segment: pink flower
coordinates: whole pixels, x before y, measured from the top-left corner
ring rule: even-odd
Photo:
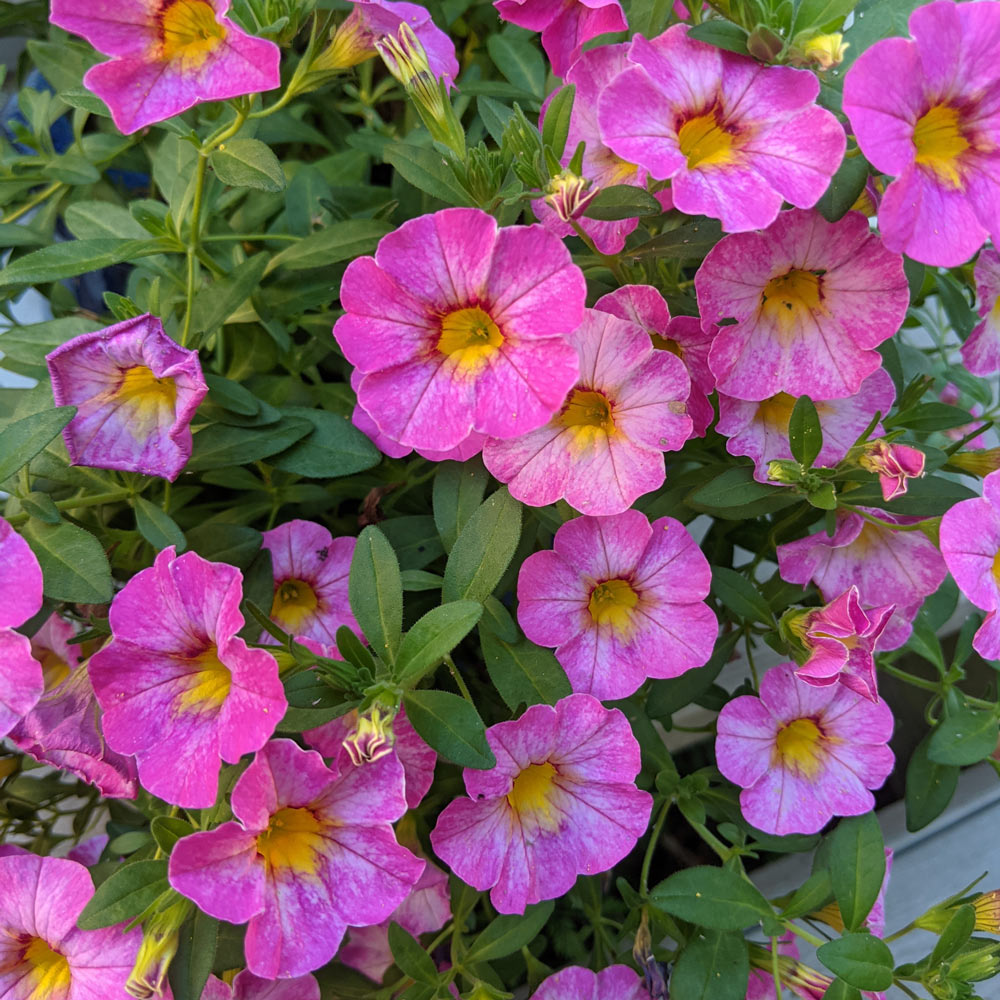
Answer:
[[[603,312],[590,309],[573,337],[579,354],[580,378],[560,410],[547,425],[513,440],[488,440],[482,456],[489,471],[500,481],[508,484],[512,495],[530,506],[544,506],[562,497],[579,510],[596,515],[616,514],[628,509],[637,497],[660,487],[666,478],[662,451],[679,449],[691,433],[692,424],[684,402],[690,394],[690,380],[681,361],[667,351],[654,351],[648,335],[636,325]]]
[[[580,875],[605,872],[630,852],[648,824],[653,799],[633,784],[640,767],[639,748],[624,714],[606,709],[591,695],[573,694],[553,706],[533,705],[517,720],[493,725],[485,734],[498,763],[488,771],[465,769],[463,775],[469,797],[451,801],[440,815],[430,838],[434,850],[459,878],[480,891],[490,889],[492,905],[502,913],[523,913],[528,904],[564,895]]]
[[[650,1000],[650,996],[638,975],[628,966],[612,965],[597,973],[579,966],[568,967],[546,978],[533,995],[532,1000]]]
[[[360,769],[350,764],[344,753],[329,769],[317,752],[303,750],[290,740],[280,739],[266,744],[234,786],[231,802],[235,820],[179,840],[170,856],[169,877],[171,885],[209,915],[234,923],[249,923],[245,943],[247,966],[254,975],[269,979],[302,976],[332,959],[348,926],[382,922],[404,899],[421,874],[425,863],[397,843],[391,825],[405,810],[402,768],[389,756]]]
[[[961,347],[961,353],[964,364],[973,374],[984,376],[1000,371],[1000,254],[996,249],[988,248],[982,251],[977,260],[974,273],[981,320]]]
[[[560,406],[578,374],[575,352],[566,339],[584,315],[585,281],[562,242],[539,226],[498,228],[494,218],[477,209],[452,208],[411,220],[381,240],[374,257],[361,257],[351,262],[341,283],[341,301],[347,313],[338,320],[333,332],[347,359],[364,375],[358,386],[358,401],[384,435],[403,446],[443,451],[456,447],[474,431],[500,438],[516,437],[544,424]]]
[[[207,391],[197,352],[181,348],[165,334],[160,320],[148,314],[73,338],[46,356],[56,405],[75,405],[78,411],[62,433],[73,464],[158,475],[172,481],[177,477],[192,453],[191,418]],[[178,5],[196,0],[177,0]]]
[[[528,639],[544,646],[555,646],[557,658],[566,671],[574,691],[588,693],[602,700],[624,698],[638,689],[647,677],[673,677],[707,662],[713,650],[718,628],[715,615],[704,601],[710,590],[711,574],[708,562],[682,524],[666,516],[651,523],[640,511],[630,510],[610,517],[580,517],[564,523],[555,534],[553,549],[532,554],[523,562],[518,579],[518,620]]]
[[[264,650],[250,649],[236,634],[245,624],[238,608],[242,599],[242,575],[232,566],[207,561],[192,551],[177,558],[173,546],[159,552],[153,566],[136,574],[115,597],[109,612],[112,640],[91,658],[88,671],[103,712],[103,728],[109,746],[122,754],[135,754],[141,785],[156,796],[186,808],[207,808],[215,804],[221,761],[236,763],[242,755],[263,746],[288,707],[274,658]]]
[[[804,644],[810,652],[809,659],[796,671],[799,679],[814,686],[825,687],[839,682],[856,693],[872,701],[878,698],[873,655],[875,648],[895,609],[892,604],[870,609],[867,613],[862,609],[857,587],[852,586],[836,599],[822,608],[807,614],[804,622],[805,628]]]
[[[961,501],[945,513],[940,523],[940,546],[947,568],[963,593],[975,606],[988,612],[974,638],[972,647],[987,660],[1000,660],[1000,539],[1000,472],[993,472],[984,479],[983,497]]]
[[[141,939],[140,930],[123,931],[123,924],[96,930],[79,930],[76,925],[80,913],[95,893],[88,869],[73,861],[39,856],[24,852],[0,857],[0,951],[0,996],[7,1000],[74,1000],[93,997],[110,998],[126,997],[125,988]]]
[[[889,443],[883,440],[868,442],[858,460],[860,466],[868,471],[878,475],[884,501],[887,502],[907,493],[907,479],[922,477],[924,473],[925,456],[922,451],[899,443]]]
[[[245,968],[236,975],[231,985],[210,974],[200,1000],[320,1000],[321,996],[319,984],[311,974],[291,979],[271,980],[258,978]]]
[[[959,4],[944,0],[917,8],[908,19],[912,40],[894,37],[879,41],[862,53],[845,76],[843,106],[863,154],[879,171],[897,177],[886,190],[877,217],[887,247],[930,265],[955,266],[969,259],[990,233],[1000,231],[1000,194],[994,182],[1000,165],[1000,128],[996,100],[1000,71],[995,55],[1000,42],[1000,6],[994,3]]]
[[[788,431],[790,418],[797,398],[785,393],[779,393],[758,402],[742,400],[719,393],[719,419],[716,430],[727,438],[726,449],[730,455],[744,455],[753,459],[755,464],[754,478],[761,482],[768,482],[768,462],[775,460],[792,460]],[[833,400],[814,400],[823,434],[823,446],[814,464],[821,467],[833,467],[846,457],[851,447],[866,428],[876,413],[887,414],[895,398],[895,389],[887,372],[880,368],[864,379],[857,393],[846,398]]]
[[[273,42],[247,35],[225,15],[230,0],[122,0],[116,4],[101,0],[52,0],[50,22],[88,40],[98,51],[114,58],[88,70],[82,83],[106,103],[119,130],[126,134],[179,114],[201,102],[214,101],[270,90],[280,86],[280,50]]]
[[[821,688],[799,682],[792,663],[772,667],[762,679],[759,696],[739,696],[725,705],[717,720],[716,755],[719,769],[726,778],[743,788],[739,801],[745,819],[756,828],[775,835],[817,833],[832,817],[865,814],[875,806],[870,790],[881,786],[891,771],[895,760],[887,744],[893,730],[893,714],[884,701],[871,702],[840,684]]]
[[[702,214],[721,219],[724,229],[731,232],[765,228],[775,219],[784,199],[801,208],[812,207],[824,192],[842,159],[847,139],[833,114],[815,105],[820,83],[811,72],[784,67],[766,67],[753,60],[689,38],[686,25],[675,25],[651,41],[635,35],[627,55],[635,66],[625,71],[605,89],[600,102],[599,119],[605,144],[626,161],[638,164],[659,180],[670,179],[674,206],[687,214]]]
[[[703,437],[707,429],[715,418],[715,411],[708,397],[715,391],[716,380],[709,367],[709,351],[718,329],[710,324],[703,325],[697,317],[685,316],[671,317],[668,305],[658,290],[648,285],[626,285],[598,299],[594,308],[630,321],[646,329],[655,348],[668,351],[681,359],[691,379],[691,390],[687,400],[688,415],[692,418],[694,436]]]
[[[709,360],[720,391],[740,399],[761,400],[781,392],[825,401],[857,394],[863,380],[879,368],[882,360],[875,348],[900,328],[908,307],[909,293],[900,255],[887,252],[860,213],[850,213],[836,223],[828,223],[818,212],[795,210],[781,213],[765,232],[728,235],[710,251],[694,279],[702,321],[716,323],[732,317],[737,323],[721,327],[713,342]]]
[[[626,30],[628,26],[619,0],[494,0],[494,5],[501,18],[532,31],[542,31],[542,45],[551,62],[553,71],[557,76],[566,77],[577,59],[581,57],[582,46],[591,39],[601,34]]]
[[[42,667],[32,654],[30,640],[13,630],[40,612],[43,599],[43,577],[38,561],[28,544],[4,519],[0,517],[0,737],[6,735],[20,718],[36,704],[44,689]]]

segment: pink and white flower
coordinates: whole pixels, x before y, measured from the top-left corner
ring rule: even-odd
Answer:
[[[271,980],[259,978],[246,969],[238,973],[230,984],[210,974],[200,1000],[320,1000],[321,996],[319,985],[315,978],[311,975],[289,979]]]
[[[985,376],[1000,371],[1000,254],[996,249],[988,248],[981,252],[976,262],[974,274],[979,305],[978,313],[982,318],[961,347],[961,353],[964,364],[975,375]]]
[[[925,455],[918,449],[899,443],[890,443],[882,440],[868,442],[858,459],[860,467],[878,476],[884,501],[888,502],[906,493],[909,479],[922,477],[924,473]]]
[[[577,966],[566,968],[546,978],[533,995],[532,1000],[650,1000],[650,996],[639,976],[628,966],[612,965],[596,973],[589,969]]]

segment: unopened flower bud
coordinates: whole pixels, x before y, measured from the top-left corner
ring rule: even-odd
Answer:
[[[849,44],[844,42],[842,34],[838,33],[828,33],[814,36],[801,45],[801,50],[806,60],[819,69],[826,70],[838,65],[842,62]]]
[[[964,451],[951,455],[948,460],[949,464],[960,468],[983,478],[1000,468],[1000,448]]]
[[[883,439],[877,439],[866,444],[857,460],[862,469],[878,475],[884,501],[889,501],[907,492],[907,479],[918,478],[924,475],[925,454],[917,449],[897,443],[890,444]]]
[[[159,910],[143,922],[143,936],[133,969],[125,985],[125,992],[139,1000],[147,1000],[163,996],[169,967],[176,953],[178,945],[179,929],[194,908],[189,901],[173,894],[176,898],[174,902]]]
[[[780,483],[796,483],[802,481],[802,470],[800,464],[791,460],[773,460],[768,463],[767,470],[769,479]]]
[[[380,759],[392,751],[394,740],[391,724],[392,716],[385,716],[377,705],[371,709],[370,713],[359,717],[355,731],[343,741],[343,746],[356,766]]]

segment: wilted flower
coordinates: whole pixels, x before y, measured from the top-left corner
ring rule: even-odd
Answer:
[[[887,442],[880,439],[866,443],[858,459],[858,464],[867,471],[878,475],[884,501],[888,502],[907,492],[907,479],[924,476],[925,455],[922,451],[903,444]]]

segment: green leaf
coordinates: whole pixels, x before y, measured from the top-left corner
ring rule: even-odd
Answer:
[[[833,898],[833,892],[830,874],[825,868],[813,872],[810,876],[794,893],[789,901],[782,910],[781,916],[786,919],[795,919],[820,909],[829,903]]]
[[[829,858],[830,876],[835,897],[847,930],[856,931],[861,929],[878,896],[885,874],[886,866],[882,833],[874,811],[863,815],[842,819],[832,835]]]
[[[653,680],[646,704],[646,711],[651,718],[660,719],[669,718],[675,712],[698,699],[711,688],[722,669],[729,660],[740,637],[740,632],[734,630],[717,641],[711,658],[703,667],[692,669],[675,678]]]
[[[546,72],[545,63],[538,48],[530,42],[512,38],[506,35],[493,33],[487,38],[487,46],[491,59],[507,80],[515,86],[533,95],[540,100],[544,95]]]
[[[823,435],[817,411],[814,402],[804,394],[796,400],[790,416],[788,429],[789,441],[793,457],[805,468],[811,468],[823,447]]]
[[[429,148],[419,147],[409,143],[398,142],[385,149],[384,159],[411,185],[451,205],[468,206],[474,204],[467,192],[460,185],[442,154]]]
[[[862,1000],[862,994],[858,989],[850,985],[840,978],[836,978],[827,989],[823,995],[823,1000]]]
[[[0,288],[25,284],[39,284],[51,282],[106,268],[121,262],[162,252],[164,248],[159,240],[135,240],[104,238],[97,238],[53,244],[22,257],[10,264],[0,272]]]
[[[225,562],[243,569],[247,568],[260,549],[262,537],[259,531],[249,526],[209,521],[200,523],[186,533],[189,548],[210,561]]]
[[[442,597],[445,602],[466,599],[482,601],[492,593],[514,555],[521,533],[521,504],[512,498],[506,488],[502,488],[489,497],[468,520],[455,542],[446,564]]]
[[[727,520],[742,520],[774,512],[799,502],[801,498],[787,488],[759,483],[753,479],[753,466],[738,466],[730,468],[690,493],[684,502],[693,509]]]
[[[928,758],[936,764],[959,766],[973,764],[986,758],[996,749],[1000,730],[995,712],[972,708],[964,708],[957,713],[946,718],[933,733],[928,748]]]
[[[380,522],[379,526],[392,545],[396,553],[401,569],[421,569],[444,553],[432,515],[408,515],[389,519]]]
[[[61,516],[54,502],[48,493],[33,491],[19,498],[22,509],[30,516],[49,524],[55,525],[60,523]]]
[[[15,247],[44,245],[48,243],[47,236],[27,226],[16,223],[0,223],[0,247],[6,248]]]
[[[677,1000],[744,1000],[749,979],[749,961],[746,943],[739,935],[709,930],[692,937],[682,951],[671,974],[670,985],[671,996]]]
[[[209,389],[208,397],[211,401],[235,414],[251,417],[257,415],[260,410],[260,402],[252,393],[237,382],[212,373],[205,373],[205,379]]]
[[[342,625],[336,630],[336,646],[344,660],[363,670],[368,670],[374,677],[376,670],[376,664],[369,650],[348,626]]]
[[[754,885],[729,869],[706,866],[697,866],[681,870],[657,885],[650,893],[650,900],[657,907],[673,915],[701,926],[719,930],[742,930],[774,916],[773,908]]]
[[[336,691],[313,669],[293,676],[283,683],[289,706],[276,728],[282,732],[297,733],[323,725],[356,707],[357,702],[345,702],[343,693]]]
[[[491,595],[483,602],[484,614],[480,627],[487,629],[508,643],[515,643],[520,640],[521,634],[510,613],[504,605],[496,597]]]
[[[351,609],[374,652],[389,662],[393,662],[400,645],[403,609],[402,584],[397,557],[385,535],[375,526],[366,526],[358,537],[351,564],[349,580],[349,597]]]
[[[816,31],[828,26],[836,26],[833,22],[841,22],[854,8],[859,0],[801,0],[795,15],[794,28],[796,32],[812,29]]]
[[[622,256],[634,260],[659,259],[673,259],[677,260],[702,259],[718,243],[722,236],[721,224],[715,219],[707,219],[696,222],[685,224],[654,237],[648,241],[632,249],[622,251]]]
[[[918,404],[885,420],[883,425],[887,428],[903,427],[922,432],[949,429],[967,424],[973,419],[968,411],[956,406],[938,402],[928,402]]]
[[[383,220],[375,219],[350,219],[334,223],[300,240],[275,255],[267,268],[268,272],[279,267],[292,271],[323,267],[370,253],[382,237],[392,230],[392,226]]]
[[[66,208],[64,218],[67,227],[73,235],[79,239],[87,239],[107,237],[144,240],[149,238],[149,233],[137,222],[126,208],[106,201],[85,200],[73,203]]]
[[[160,815],[154,817],[150,824],[150,831],[157,845],[165,854],[169,855],[178,840],[195,832],[193,826],[186,820],[179,817]]]
[[[492,920],[469,946],[463,957],[463,962],[475,963],[495,961],[512,954],[533,941],[547,924],[554,908],[552,900],[534,905],[528,906],[523,915],[501,915]]]
[[[443,577],[437,574],[421,570],[406,569],[401,571],[404,592],[418,592],[434,590],[440,590],[443,584]]]
[[[111,926],[138,916],[162,894],[170,888],[167,878],[167,859],[150,859],[124,864],[97,888],[94,895],[80,914],[77,923],[82,930],[93,930]]]
[[[408,719],[421,737],[444,758],[462,767],[485,770],[496,766],[496,760],[486,740],[484,723],[473,705],[462,698],[449,692],[433,690],[413,690],[405,693],[403,699]]]
[[[477,100],[477,105],[480,116],[487,131],[498,146],[502,144],[503,133],[508,123],[513,116],[513,112],[510,107],[486,95],[478,95]]]
[[[382,455],[370,440],[345,417],[328,411],[305,407],[283,407],[281,412],[286,416],[307,421],[312,425],[312,432],[286,450],[270,458],[269,463],[278,469],[308,478],[330,479],[355,473],[374,467],[381,461]]]
[[[285,189],[285,176],[279,160],[272,150],[263,142],[248,138],[235,138],[218,147],[209,156],[209,162],[221,182],[232,187],[248,188],[269,192],[279,192]]]
[[[33,414],[10,424],[0,432],[0,483],[13,475],[47,446],[62,430],[76,414],[76,406],[64,406]],[[5,345],[0,336],[0,350]]]
[[[101,173],[91,162],[84,157],[72,152],[67,152],[48,161],[42,169],[45,176],[68,185],[81,186],[98,183],[101,178]]]
[[[210,333],[220,326],[258,289],[269,259],[269,254],[260,253],[239,264],[228,274],[199,291],[194,300],[192,314],[192,328],[197,333]]]
[[[397,923],[393,920],[388,927],[388,942],[396,966],[407,976],[419,983],[436,984],[438,980],[437,968],[433,960],[416,939]]]
[[[448,461],[440,463],[434,476],[432,501],[434,521],[446,552],[450,552],[458,536],[470,518],[480,506],[490,477],[479,459],[463,463]]]
[[[746,30],[731,22],[719,20],[709,20],[688,29],[688,36],[697,40],[714,46],[718,48],[744,55],[748,54],[747,45],[748,35]]]
[[[817,949],[817,956],[825,966],[851,986],[861,990],[880,991],[888,989],[893,984],[893,959],[891,951],[883,941],[867,933],[845,933],[842,937],[825,943]]]
[[[966,287],[962,285],[949,273],[939,271],[935,277],[939,297],[944,308],[950,324],[960,340],[965,341],[979,320],[968,299]]]
[[[137,528],[142,536],[158,551],[172,545],[176,547],[177,553],[183,552],[186,547],[186,540],[183,532],[176,523],[161,507],[140,496],[133,499]]]
[[[54,526],[31,518],[22,529],[22,534],[39,561],[43,574],[45,596],[53,600],[80,603],[108,603],[113,595],[110,567],[102,545],[91,533],[75,525],[64,522]]]
[[[845,502],[867,506],[876,506],[898,514],[927,517],[941,516],[959,501],[974,498],[979,495],[962,484],[939,476],[930,475],[908,481],[908,490],[906,494],[888,503],[884,503],[878,482],[874,481],[859,489],[843,493],[842,498]]]
[[[950,920],[943,930],[931,954],[928,964],[932,970],[955,955],[967,942],[975,929],[976,919],[976,910],[971,904],[965,904],[955,910]]]
[[[957,786],[959,771],[958,765],[945,765],[934,762],[927,753],[934,734],[930,733],[918,744],[907,765],[905,783],[906,829],[911,832],[922,829],[939,816],[947,807],[953,796]]]
[[[227,466],[240,465],[259,460],[282,451],[314,430],[310,421],[297,417],[283,417],[277,425],[258,428],[247,428],[221,424],[211,424],[194,434],[193,454],[186,467],[187,471],[213,470]]]
[[[508,707],[513,711],[520,705],[553,704],[572,693],[571,685],[563,669],[549,649],[544,649],[525,639],[512,643],[506,641],[489,629],[480,627],[480,635],[483,657],[492,682]]]
[[[610,221],[642,217],[659,216],[663,211],[662,207],[655,197],[643,189],[632,185],[622,184],[602,188],[594,199],[588,204],[583,213],[585,217],[598,220]]]
[[[575,85],[571,84],[561,88],[554,93],[546,109],[542,126],[542,140],[549,148],[558,161],[562,159],[567,141],[575,95]]]
[[[754,584],[748,580],[740,573],[726,567],[712,567],[712,593],[722,603],[723,607],[737,616],[751,622],[755,620],[772,625],[774,618],[769,606]]]
[[[415,686],[427,672],[437,666],[446,655],[471,631],[483,614],[483,605],[477,601],[462,600],[443,604],[426,613],[408,630],[401,643],[396,660],[396,672],[400,684],[407,687]]]
[[[177,952],[170,964],[168,975],[174,1000],[200,1000],[212,968],[217,950],[220,926],[219,921],[196,909],[190,919],[183,924],[179,932]]]

